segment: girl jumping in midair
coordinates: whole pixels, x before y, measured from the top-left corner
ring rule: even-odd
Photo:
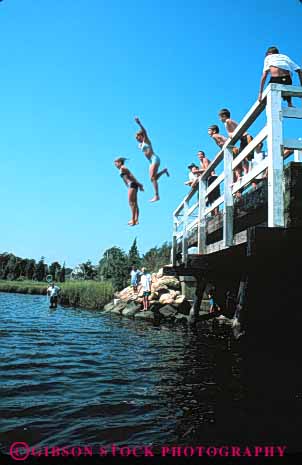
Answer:
[[[126,169],[125,162],[126,158],[121,157],[114,160],[115,166],[119,169],[120,175],[128,188],[128,199],[132,215],[132,219],[128,223],[129,226],[133,226],[138,224],[139,213],[139,209],[137,201],[137,195],[138,189],[143,192],[143,185],[137,181],[137,180],[127,167]]]
[[[167,168],[166,168],[159,172],[158,171],[160,164],[160,159],[153,151],[152,145],[145,128],[142,125],[138,117],[135,117],[135,121],[139,126],[141,130],[136,133],[136,139],[139,143],[139,147],[144,153],[150,164],[149,172],[151,181],[153,185],[154,189],[154,197],[149,201],[154,202],[159,200],[158,179],[164,174],[169,175]]]

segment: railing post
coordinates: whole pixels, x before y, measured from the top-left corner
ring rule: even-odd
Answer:
[[[223,243],[224,249],[233,245],[233,213],[234,209],[233,200],[232,190],[233,178],[233,172],[232,168],[233,156],[232,148],[228,147],[224,149],[224,203],[223,226]]]
[[[302,151],[300,150],[294,150],[294,161],[297,162],[302,162]]]
[[[187,236],[188,216],[188,211],[189,207],[188,202],[186,199],[184,203],[183,222],[183,227],[182,246],[182,260],[185,266],[187,266],[188,256],[188,245]]]
[[[268,136],[267,137],[268,167],[268,227],[284,227],[284,209],[283,186],[283,151],[282,142],[283,144],[281,92],[271,88],[267,95],[267,109],[266,107]]]
[[[172,267],[176,266],[177,245],[176,232],[177,234],[177,217],[176,219],[174,215],[173,222],[173,231],[172,242],[171,257]]]
[[[198,211],[198,254],[206,254],[206,220],[205,216],[206,198],[206,186],[207,180],[201,178],[199,182],[198,191],[199,198],[198,199],[199,204]]]

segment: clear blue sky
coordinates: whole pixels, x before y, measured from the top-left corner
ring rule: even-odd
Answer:
[[[58,260],[72,266],[89,259],[96,263],[107,248],[117,244],[127,251],[136,236],[141,253],[170,239],[172,232],[172,212],[186,193],[187,165],[196,159],[197,149],[203,149],[211,159],[217,150],[207,134],[207,126],[217,122],[217,111],[224,106],[230,108],[235,119],[240,120],[256,99],[265,51],[268,46],[276,45],[298,63],[302,61],[301,34],[302,4],[297,0],[210,1],[206,0],[88,0],[39,1],[35,0],[4,0],[0,5],[0,65],[1,71],[0,104],[1,209],[0,220],[0,252],[8,251],[23,257],[38,258],[43,254],[48,262]],[[153,192],[148,177],[148,163],[137,147],[134,137],[136,126],[133,119],[137,114],[149,131],[155,151],[162,158],[162,166],[170,167],[171,177],[160,181],[161,201],[155,204],[148,204]],[[133,228],[126,226],[130,215],[127,202],[127,192],[111,160],[120,155],[130,157],[129,167],[145,187],[146,192],[140,194],[141,224]]]

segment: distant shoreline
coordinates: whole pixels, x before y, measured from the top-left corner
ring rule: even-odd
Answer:
[[[95,310],[101,310],[106,304],[112,300],[114,292],[113,288],[110,282],[99,282],[90,280],[88,281],[69,281],[57,284],[61,289],[59,302],[63,305],[74,307],[85,308]],[[17,293],[33,295],[46,295],[48,283],[44,282],[26,281],[18,281],[0,280],[0,292],[11,293]]]

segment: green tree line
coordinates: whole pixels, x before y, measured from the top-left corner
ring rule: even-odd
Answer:
[[[63,282],[71,277],[73,279],[105,281],[109,281],[115,290],[120,290],[128,285],[130,272],[132,265],[134,265],[138,268],[144,267],[150,272],[158,271],[159,268],[170,263],[171,248],[171,244],[166,242],[159,246],[153,247],[144,254],[140,255],[137,244],[136,238],[127,253],[119,247],[115,246],[106,250],[97,265],[93,265],[90,260],[80,264],[74,271],[70,268],[65,268],[65,263],[61,265],[57,260],[49,265],[45,264],[45,257],[41,257],[40,261],[35,261],[34,259],[20,258],[11,253],[4,253],[0,254],[0,279],[5,280],[25,280],[44,281],[48,275],[51,275],[53,280]]]

